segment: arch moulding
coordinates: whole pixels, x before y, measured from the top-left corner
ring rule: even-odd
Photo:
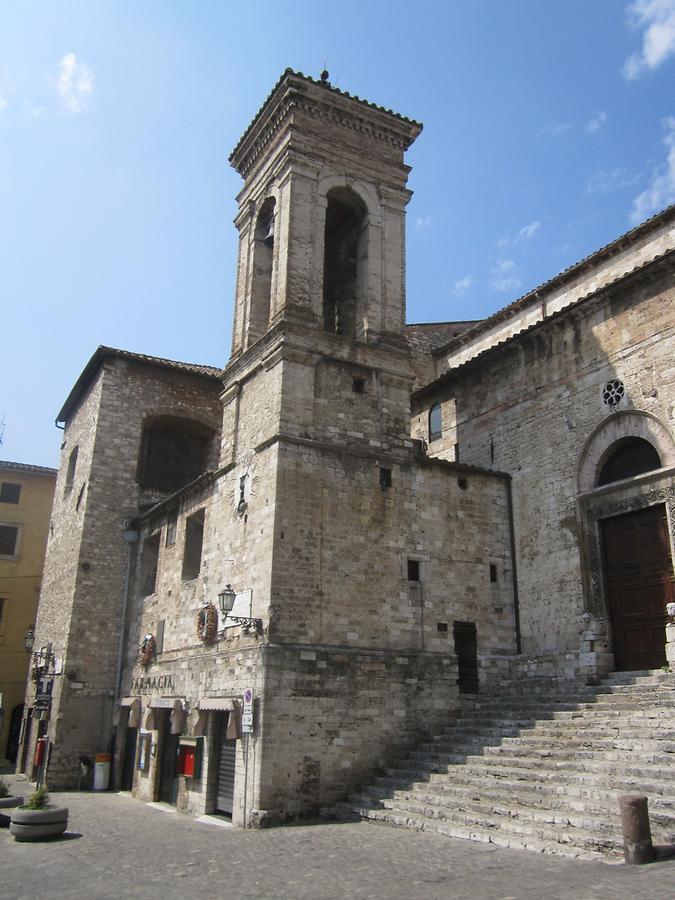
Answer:
[[[596,488],[597,474],[611,447],[619,440],[627,438],[641,438],[652,444],[657,451],[661,460],[661,467],[675,467],[675,441],[669,428],[651,413],[635,410],[623,410],[611,413],[591,432],[582,451],[577,468],[577,490],[581,495]]]

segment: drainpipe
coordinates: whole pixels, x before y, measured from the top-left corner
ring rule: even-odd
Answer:
[[[513,589],[514,618],[516,645],[517,654],[521,654],[522,650],[519,602],[518,583],[516,553],[515,540],[515,531],[513,509],[512,486],[511,476],[508,476],[506,483],[507,491],[507,502],[509,526],[511,557]]]
[[[125,584],[121,614],[120,633],[117,662],[117,672],[114,704],[116,708],[120,698],[121,691],[124,645],[126,626],[126,617],[130,591],[132,554],[135,546],[139,539],[139,533],[134,520],[126,523],[125,527],[122,533],[122,538],[127,545],[128,549],[126,565]]]

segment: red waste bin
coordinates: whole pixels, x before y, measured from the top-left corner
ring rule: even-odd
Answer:
[[[44,760],[47,744],[47,737],[42,737],[37,739],[35,751],[34,764],[36,768],[41,766]]]

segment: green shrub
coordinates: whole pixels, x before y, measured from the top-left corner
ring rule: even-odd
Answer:
[[[31,795],[28,801],[23,808],[31,810],[41,810],[47,805],[48,799],[48,794],[45,787],[40,787]]]
[[[10,796],[10,792],[4,780],[0,776],[0,799],[6,798]]]

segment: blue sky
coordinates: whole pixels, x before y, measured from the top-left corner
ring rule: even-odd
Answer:
[[[97,345],[104,344],[181,360],[223,365],[229,354],[236,246],[235,197],[242,183],[227,161],[228,154],[286,66],[318,77],[325,62],[335,86],[424,122],[424,131],[408,155],[414,196],[408,212],[408,322],[479,318],[490,314],[675,200],[675,0],[565,0],[562,4],[537,0],[419,0],[415,5],[394,0],[348,0],[330,5],[300,0],[261,3],[104,0],[0,3],[0,326],[4,338],[0,378],[0,418],[6,418],[0,458],[57,466],[60,437],[52,422],[77,376]]]

